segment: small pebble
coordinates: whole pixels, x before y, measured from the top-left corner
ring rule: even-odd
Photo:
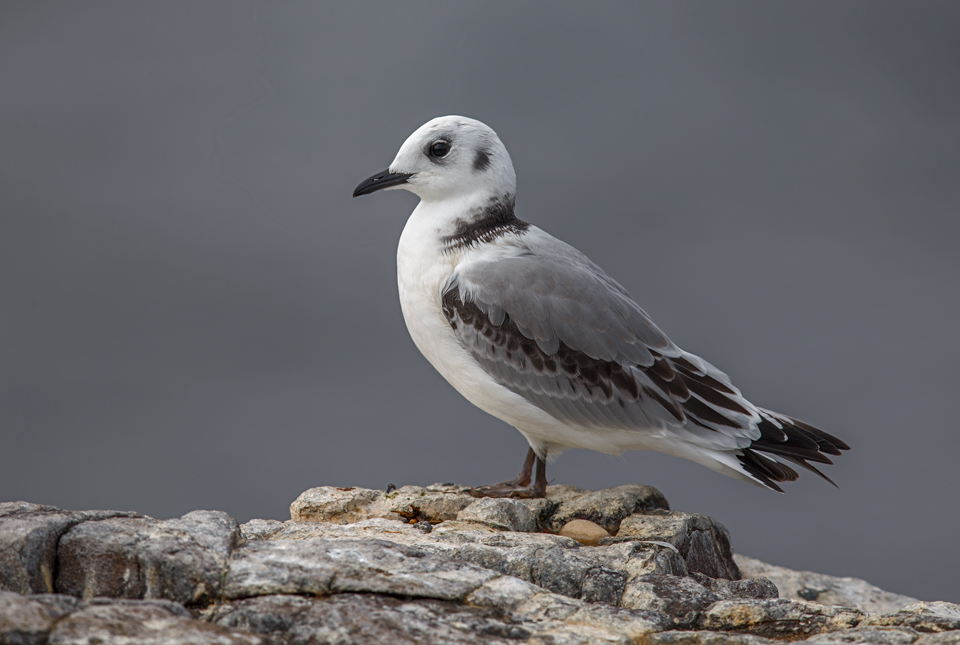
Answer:
[[[415,525],[417,529],[424,533],[430,533],[432,530],[432,526],[430,522],[425,520],[419,522]]]
[[[600,540],[611,535],[602,527],[590,521],[579,519],[568,521],[560,530],[558,535],[571,538],[586,546],[597,546]]]

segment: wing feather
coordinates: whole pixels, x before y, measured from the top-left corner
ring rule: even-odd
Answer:
[[[797,472],[776,458],[793,462],[824,476],[806,461],[831,463],[826,454],[836,455],[849,447],[844,442],[808,424],[754,406],[741,395],[728,376],[700,358],[677,348],[618,284],[576,250],[530,226],[527,246],[518,255],[461,263],[440,292],[443,313],[463,347],[500,383],[563,422],[594,430],[673,431],[678,437],[707,449],[734,450],[745,473],[761,484],[779,491],[776,482],[796,480]]]

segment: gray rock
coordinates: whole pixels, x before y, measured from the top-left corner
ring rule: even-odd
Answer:
[[[535,596],[545,592],[542,588],[527,582],[511,576],[499,576],[483,584],[466,597],[465,603],[479,607],[494,608],[504,614],[511,614],[521,604],[526,602]]]
[[[948,632],[942,632],[921,634],[915,642],[915,645],[960,645],[960,631],[950,631]]]
[[[583,519],[597,524],[612,534],[616,534],[623,519],[635,513],[657,509],[669,509],[669,503],[659,490],[649,486],[631,484],[595,492],[591,492],[576,496],[568,495],[568,501],[562,501],[560,506],[551,518],[551,529],[558,532],[565,523],[575,519]]]
[[[917,640],[919,634],[912,630],[905,630],[885,628],[857,627],[849,630],[820,634],[800,642],[805,644],[828,645],[907,645]]]
[[[626,636],[631,644],[640,641],[651,634],[663,631],[671,626],[671,619],[660,612],[622,608],[617,608],[600,604],[587,603],[566,618],[567,625],[580,625],[593,627],[620,636]]]
[[[213,622],[224,627],[256,632],[268,636],[276,643],[309,643],[313,645],[344,645],[376,643],[442,643],[452,645],[505,645],[526,639],[530,633],[521,625],[511,624],[498,619],[492,610],[476,607],[467,607],[448,601],[421,599],[402,599],[386,596],[362,594],[342,594],[321,599],[295,596],[265,596],[239,601],[219,608],[209,617]]]
[[[253,519],[248,522],[240,526],[240,531],[241,539],[246,540],[256,540],[267,539],[284,529],[284,523],[276,520]]]
[[[98,599],[87,603],[83,608],[60,619],[54,624],[49,634],[48,645],[180,645],[187,643],[194,645],[265,645],[266,641],[261,637],[193,619],[185,609],[173,602],[158,600],[114,600]]]
[[[837,577],[806,571],[796,571],[762,562],[753,558],[737,554],[733,557],[745,578],[766,578],[776,584],[782,598],[800,599],[828,605],[837,605],[855,608],[869,614],[879,614],[894,613],[908,604],[917,602],[917,599],[885,591],[860,579],[848,577]]]
[[[555,626],[545,625],[542,630],[532,636],[527,642],[536,645],[632,645],[635,641],[625,635],[618,634],[589,625],[579,625],[560,624]]]
[[[602,544],[618,540],[631,539],[666,542],[677,548],[684,559],[689,573],[701,573],[710,577],[739,580],[742,576],[734,560],[729,533],[719,522],[707,516],[666,510],[653,510],[644,513],[631,515],[623,520],[616,537],[601,541]]]
[[[632,642],[640,640],[642,636],[668,628],[672,623],[667,616],[654,611],[644,611],[620,608],[577,600],[557,594],[545,592],[542,588],[508,576],[504,576],[487,582],[466,598],[467,604],[496,610],[498,614],[530,630],[534,640],[547,638],[542,630],[544,625],[555,625],[548,633],[555,634],[560,630],[569,637],[573,634],[582,634],[582,630],[570,626],[588,626],[618,635],[613,641],[626,636]]]
[[[674,628],[689,628],[695,625],[701,614],[708,607],[723,598],[689,577],[682,577],[667,575],[646,575],[632,579],[621,600],[622,606],[661,612],[670,617]]]
[[[531,582],[554,592],[598,602],[617,604],[627,581],[633,576],[652,574],[686,575],[685,562],[674,550],[654,545],[635,542],[588,548],[569,538],[541,533],[522,533],[498,531],[486,525],[458,521],[440,523],[430,534],[424,534],[413,526],[394,521],[377,518],[346,525],[289,521],[278,531],[270,530],[269,541],[317,539],[332,540],[381,539],[422,549]]]
[[[719,595],[724,599],[738,598],[749,599],[774,599],[779,597],[778,587],[771,581],[765,578],[746,578],[738,580],[730,580],[719,578],[712,578],[700,573],[694,572],[689,575],[702,585]]]
[[[455,520],[459,512],[476,501],[459,486],[438,484],[430,487],[404,486],[391,493],[361,488],[339,488],[326,486],[310,489],[302,493],[290,506],[291,519],[298,521],[351,523],[370,518],[400,519],[407,513],[415,514],[416,521],[427,520],[433,523]]]
[[[166,522],[130,513],[74,512],[22,503],[0,505],[0,559],[0,583],[24,591],[58,589],[77,596],[45,594],[26,596],[0,591],[0,643],[361,643],[382,642],[627,644],[760,645],[806,638],[809,643],[960,645],[960,605],[914,602],[869,618],[855,609],[777,597],[776,585],[764,578],[741,579],[725,529],[711,518],[661,509],[634,510],[661,503],[655,490],[637,486],[593,492],[562,486],[549,487],[547,500],[475,500],[453,484],[404,488],[392,493],[359,489],[311,489],[294,504],[292,521],[254,520],[240,527],[224,513],[198,511]],[[797,588],[791,592],[822,601],[856,596],[863,607],[877,608],[891,599],[863,582],[785,571],[797,581],[831,584],[823,589]],[[603,523],[619,534],[588,547],[569,537],[536,531],[573,521]],[[749,575],[780,569],[741,558]],[[595,515],[571,518],[592,505]],[[600,526],[585,524],[600,536]]]
[[[459,512],[456,520],[468,522],[476,522],[500,530],[523,532],[533,532],[542,530],[545,518],[549,517],[560,503],[555,501],[546,499],[534,499],[482,498],[476,500]]]
[[[222,580],[230,553],[239,540],[239,529],[235,521],[225,513],[214,511],[195,511],[175,520],[160,521],[149,518],[117,518],[78,524],[62,535],[58,551],[59,563],[56,585],[58,591],[84,598],[99,596],[122,598],[164,598],[187,604],[205,604],[219,597],[222,589]]]
[[[8,591],[0,591],[0,643],[7,645],[41,645],[47,642],[48,633],[55,620],[75,609],[68,604],[53,601],[43,602]]]
[[[84,521],[97,521],[112,517],[141,517],[135,513],[112,511],[71,512],[54,507],[21,502],[0,503],[0,589],[25,594],[53,593],[57,545],[61,535],[74,526]]]
[[[918,632],[930,633],[960,630],[960,605],[944,602],[924,602],[918,601],[902,608],[899,612],[877,616],[870,616],[860,624],[865,627],[904,627],[912,629]]]
[[[546,498],[549,499],[564,502],[572,501],[586,494],[592,493],[592,491],[566,484],[556,484],[547,487]]]
[[[587,603],[551,593],[540,593],[522,602],[506,615],[511,621],[529,627],[532,632],[529,643],[574,643],[587,645],[593,643],[635,643],[645,635],[664,629],[669,623],[669,619],[655,612],[644,612]]]
[[[857,626],[864,617],[864,613],[851,609],[786,599],[760,600],[721,600],[711,606],[702,614],[698,627],[703,630],[744,632],[766,637],[796,639],[815,634],[843,630]]]
[[[775,645],[783,642],[750,634],[741,634],[722,632],[704,631],[667,631],[648,636],[644,641],[645,645]]]
[[[309,489],[300,494],[290,507],[291,519],[301,521],[331,522],[344,524],[354,522],[371,517],[368,511],[370,504],[384,495],[382,491],[352,487],[342,488],[324,486]]]
[[[660,573],[684,574],[683,561],[674,552],[647,545],[632,543],[593,548],[582,547],[574,541],[550,536],[539,536],[539,540],[512,541],[502,538],[485,539],[448,547],[448,552],[454,557],[500,573],[517,577],[559,594],[591,601],[618,605],[629,581],[637,576]]]
[[[144,594],[144,582],[137,553],[137,546],[160,521],[150,518],[125,518],[78,524],[65,533],[61,539],[58,550],[59,564],[55,588],[60,592],[82,598],[98,596],[121,598],[142,598]]]
[[[498,574],[467,563],[432,554],[424,550],[378,540],[278,540],[248,543],[234,551],[226,581],[225,596],[232,599],[281,593],[305,593],[317,595],[348,592],[363,592],[453,600],[460,600]]]

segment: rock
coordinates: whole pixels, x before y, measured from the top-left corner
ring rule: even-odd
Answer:
[[[741,578],[741,574],[734,560],[728,531],[718,522],[707,516],[666,510],[655,510],[640,514],[631,515],[622,521],[616,536],[607,541],[631,539],[666,542],[677,548],[683,558],[690,573],[701,573],[710,577],[737,580]]]
[[[526,639],[531,633],[521,626],[507,623],[495,617],[492,610],[459,605],[448,601],[420,599],[402,599],[388,596],[363,594],[342,594],[323,599],[294,596],[266,596],[244,600],[218,608],[211,616],[212,621],[221,626],[252,631],[271,636],[277,642],[329,644],[392,643],[442,643],[452,645],[505,645]]]
[[[207,617],[218,625],[264,634],[286,642],[345,643],[415,642],[470,643],[506,643],[520,640],[531,643],[634,643],[645,635],[661,630],[668,624],[666,618],[653,612],[641,612],[594,605],[549,593],[513,579],[497,578],[486,583],[468,596],[466,606],[440,600],[402,599],[364,594],[341,594],[325,599],[310,599],[297,596],[263,596],[239,601],[215,608]]]
[[[765,578],[746,578],[738,580],[732,580],[712,578],[703,574],[694,572],[689,575],[702,585],[718,594],[725,599],[735,598],[752,599],[774,599],[779,597],[778,589],[773,582]]]
[[[57,621],[50,632],[48,641],[49,645],[164,645],[180,645],[184,643],[196,645],[266,645],[266,640],[256,635],[233,630],[193,619],[183,607],[172,602],[159,600],[114,600],[98,599],[87,604],[84,608]]]
[[[571,538],[587,546],[597,546],[600,540],[611,536],[603,527],[587,520],[574,519],[570,521],[563,525],[558,534],[562,536]]]
[[[911,630],[903,630],[884,628],[857,627],[849,630],[820,634],[800,642],[805,644],[828,645],[907,645],[917,640],[918,634]]]
[[[616,534],[623,519],[635,513],[657,509],[669,509],[669,504],[661,492],[650,486],[631,484],[595,492],[589,492],[561,502],[560,506],[551,519],[552,530],[558,530],[566,523],[575,519],[587,520],[602,527],[611,534]]]
[[[225,596],[232,599],[282,593],[324,595],[332,593],[359,592],[377,593],[401,596],[460,600],[498,574],[470,564],[430,554],[422,550],[380,540],[278,540],[261,542],[251,542],[237,549],[233,555],[225,586]]]
[[[517,606],[544,592],[542,588],[527,582],[511,576],[501,576],[492,579],[479,587],[466,597],[465,603],[480,607],[495,608],[501,612],[507,614],[513,613]]]
[[[77,524],[87,521],[97,521],[113,517],[141,517],[135,513],[108,511],[70,512],[55,507],[21,502],[0,503],[0,590],[8,590],[23,594],[53,593],[57,544],[62,534]]]
[[[691,578],[666,575],[646,575],[632,580],[621,600],[622,606],[661,612],[671,618],[673,628],[689,628],[695,625],[701,614],[707,608],[723,598]]]
[[[41,645],[47,642],[48,633],[55,620],[70,611],[69,607],[56,602],[41,602],[34,598],[25,597],[13,592],[0,591],[0,643],[23,645]]]
[[[915,645],[960,645],[960,631],[945,632],[921,634],[915,642]]]
[[[571,501],[586,494],[593,493],[591,491],[567,484],[556,484],[547,487],[546,498],[549,499],[564,502]]]
[[[698,625],[700,629],[712,631],[727,631],[746,632],[765,637],[795,639],[824,632],[832,632],[855,627],[864,617],[864,613],[851,609],[786,599],[762,600],[749,600],[737,599],[719,601],[708,608],[703,614]]]
[[[670,627],[671,621],[667,616],[655,611],[616,608],[600,604],[587,603],[566,618],[566,623],[574,625],[585,625],[604,630],[609,633],[627,637],[629,643],[635,643],[654,633],[662,631]]]
[[[660,509],[634,510],[659,503],[656,490],[633,485],[594,493],[566,486],[550,486],[548,500],[474,499],[452,484],[428,487],[405,487],[391,493],[361,489],[311,488],[294,505],[291,521],[253,520],[240,527],[225,513],[198,511],[167,522],[131,513],[69,511],[24,503],[0,504],[0,581],[19,592],[0,591],[0,645],[7,643],[318,643],[412,642],[586,644],[767,645],[785,640],[815,643],[960,645],[960,606],[947,603],[909,603],[870,617],[855,609],[778,597],[777,585],[765,578],[741,579],[724,527],[708,517]],[[824,578],[832,587],[801,592],[821,600],[838,597],[844,588],[869,589],[859,599],[873,601],[883,592],[857,580]],[[749,574],[778,569],[741,557]],[[62,590],[71,594],[19,595],[34,590]],[[570,517],[595,505],[593,519]],[[559,526],[564,535],[541,532]]]
[[[860,624],[866,627],[905,627],[924,633],[953,631],[960,630],[960,605],[944,602],[923,602],[919,601],[907,605],[895,613],[869,617]]]
[[[361,488],[337,488],[328,486],[309,489],[300,495],[290,506],[291,519],[299,521],[350,523],[371,518],[400,519],[403,513],[415,513],[417,521],[425,519],[433,523],[455,520],[459,512],[477,500],[465,492],[462,487],[443,484],[437,484],[430,487],[404,486],[391,493]]]
[[[794,571],[786,568],[768,564],[752,558],[737,554],[733,557],[740,569],[743,576],[750,578],[766,578],[774,582],[783,598],[799,599],[817,602],[821,604],[846,606],[858,609],[868,614],[894,613],[917,599],[885,591],[860,579],[848,577],[837,577],[805,571]]]
[[[593,604],[550,593],[538,593],[514,604],[512,609],[505,611],[505,617],[528,628],[534,633],[530,642],[543,643],[633,643],[648,634],[663,630],[671,623],[668,618],[656,612],[625,609]]]
[[[551,500],[543,499],[524,500],[520,499],[512,499],[482,498],[476,500],[457,513],[457,520],[462,521],[480,523],[495,529],[522,532],[533,532],[541,530],[543,526],[543,521],[560,503]]]
[[[240,526],[240,534],[242,540],[256,540],[267,539],[282,530],[285,526],[283,522],[275,520],[252,519],[248,522]]]
[[[648,636],[643,642],[647,645],[775,645],[783,642],[749,634],[739,634],[723,632],[704,631],[667,631]]]
[[[119,598],[164,598],[186,604],[205,604],[219,597],[222,590],[222,579],[230,553],[239,540],[239,529],[235,521],[223,512],[195,511],[175,520],[160,521],[149,518],[117,518],[77,524],[62,536],[58,550],[59,562],[56,585],[58,591],[84,598],[103,596]]]
[[[375,490],[359,488],[341,488],[324,486],[309,489],[300,494],[290,507],[291,519],[303,521],[350,523],[371,517],[368,511],[370,504],[375,500],[382,498],[384,492]]]
[[[144,598],[145,579],[141,574],[137,551],[137,543],[145,538],[161,522],[151,518],[125,518],[76,525],[64,534],[60,541],[58,550],[59,564],[55,588],[60,592],[83,598],[98,596],[121,598]]]
[[[502,574],[515,576],[554,592],[598,602],[617,603],[627,581],[633,576],[659,573],[686,575],[685,563],[675,551],[655,545],[627,542],[602,547],[584,548],[571,538],[539,533],[502,532],[478,523],[452,521],[437,525],[430,534],[424,534],[413,526],[396,521],[377,518],[346,525],[316,522],[286,522],[280,530],[271,530],[268,540],[351,540],[382,539],[427,550],[454,559],[471,563]]]

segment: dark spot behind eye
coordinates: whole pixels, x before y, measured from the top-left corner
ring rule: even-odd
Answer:
[[[473,169],[479,173],[489,167],[490,163],[490,155],[488,151],[484,149],[479,149],[476,154],[473,163]]]

